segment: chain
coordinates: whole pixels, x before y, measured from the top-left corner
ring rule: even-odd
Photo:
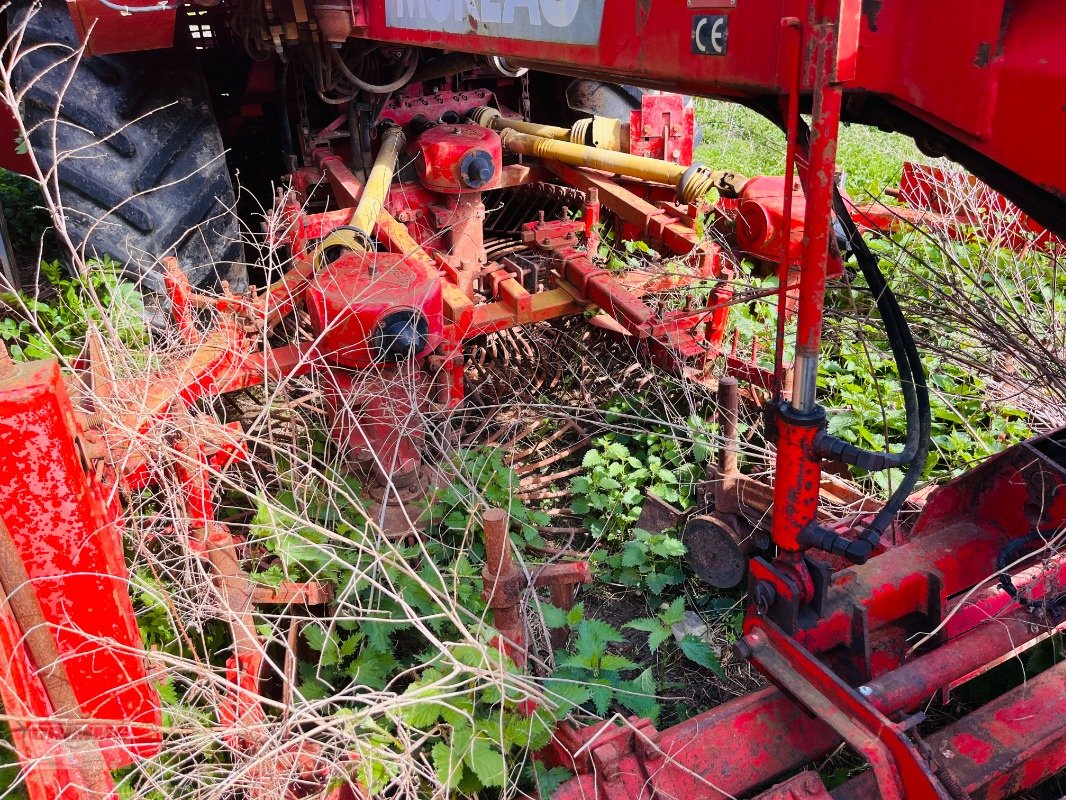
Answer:
[[[529,88],[529,73],[527,72],[519,77],[521,89],[521,108],[522,118],[526,121],[531,121],[531,112]],[[525,156],[518,155],[518,163],[524,163]]]
[[[307,106],[307,100],[304,88],[304,81],[298,78],[295,82],[296,88],[297,116],[300,146],[304,162],[309,160],[312,149],[311,140],[311,132]]]

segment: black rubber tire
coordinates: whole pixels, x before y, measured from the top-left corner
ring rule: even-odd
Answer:
[[[44,170],[51,166],[53,141],[59,153],[81,147],[77,158],[61,158],[58,171],[60,197],[67,212],[67,227],[76,245],[85,244],[87,255],[109,255],[124,265],[125,273],[155,292],[162,288],[160,265],[163,257],[174,255],[194,286],[210,286],[225,278],[237,291],[246,287],[247,279],[231,180],[205,80],[190,54],[167,51],[84,58],[73,71],[70,54],[78,42],[65,3],[47,0],[27,22],[24,50],[39,44],[56,44],[26,54],[13,76],[16,89],[28,88],[21,109],[34,150]],[[13,13],[16,24],[32,11],[25,5]]]

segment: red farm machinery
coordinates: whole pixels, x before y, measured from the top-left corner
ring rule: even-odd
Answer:
[[[837,182],[836,150],[841,122],[865,123],[912,136],[927,153],[951,157],[1024,212],[1017,235],[1066,236],[1066,7],[1055,0],[778,0],[663,0],[625,4],[607,0],[230,0],[158,4],[71,0],[9,11],[8,28],[34,47],[11,71],[38,166],[50,167],[48,140],[87,148],[92,157],[59,165],[55,185],[70,207],[73,244],[121,256],[159,296],[185,353],[137,383],[112,379],[89,354],[87,371],[96,394],[125,409],[121,436],[104,424],[54,361],[0,362],[0,579],[5,593],[0,641],[8,666],[0,691],[31,799],[115,797],[112,771],[159,752],[161,709],[127,589],[120,498],[150,488],[159,476],[128,452],[173,412],[285,376],[314,373],[323,388],[331,438],[376,494],[385,527],[399,534],[422,487],[426,411],[452,412],[467,402],[469,345],[493,334],[558,319],[588,317],[660,370],[718,389],[725,430],[735,423],[738,393],[766,400],[762,416],[776,450],[772,489],[744,477],[728,451],[712,475],[715,512],[688,523],[689,560],[697,576],[718,587],[748,582],[742,635],[735,648],[770,684],[661,731],[640,718],[581,726],[562,721],[538,758],[574,772],[554,798],[985,799],[1016,797],[1066,768],[1066,664],[1060,661],[925,737],[917,732],[925,704],[1056,635],[1066,617],[1066,559],[1054,546],[1066,524],[1066,429],[1015,445],[937,489],[900,521],[930,451],[930,401],[922,357],[864,231],[941,212],[932,171],[910,168],[899,192],[910,204],[894,210],[852,203]],[[210,565],[218,593],[250,621],[234,627],[219,727],[244,726],[270,712],[259,700],[263,654],[250,613],[258,604],[329,603],[329,588],[313,581],[260,585],[242,567],[240,540],[217,517],[213,473],[248,457],[238,425],[171,440],[194,550]],[[852,259],[872,291],[901,380],[908,435],[895,451],[866,451],[829,433],[817,391],[826,284]],[[787,142],[784,176],[747,176],[692,163],[696,129],[690,95],[744,102],[778,124]],[[518,599],[533,587],[549,587],[554,604],[566,609],[590,574],[586,562],[558,563],[530,574],[514,565],[505,514],[485,511],[485,587],[501,646],[521,665],[528,638]],[[771,369],[735,347],[728,332],[738,254],[771,266],[778,276],[778,340]],[[252,186],[288,175],[265,239],[290,257],[284,274],[265,280],[244,268],[223,144]],[[888,498],[857,518],[835,520],[821,508],[829,462],[903,474]],[[596,253],[604,230],[654,248],[678,265],[669,276],[608,268]],[[830,790],[808,766],[846,742],[870,768]],[[306,778],[285,797],[356,797],[355,791]],[[192,189],[169,178],[183,163],[201,165]],[[743,521],[751,507],[766,517],[762,542]],[[682,306],[662,301],[673,289],[703,286]],[[304,315],[311,335],[284,337],[295,314]],[[187,73],[192,52],[206,66],[207,85]],[[142,115],[146,96],[159,98],[162,123]],[[87,41],[81,60],[66,56]]]

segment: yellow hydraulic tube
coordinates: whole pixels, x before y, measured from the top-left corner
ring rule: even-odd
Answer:
[[[678,201],[689,203],[700,200],[712,189],[716,189],[724,196],[734,196],[746,178],[738,173],[723,171],[712,171],[700,165],[688,167],[657,159],[644,157],[522,133],[509,128],[501,131],[501,140],[504,148],[511,152],[578,167],[583,167],[676,187]]]
[[[397,126],[390,126],[383,133],[379,150],[356,207],[347,226],[332,231],[320,242],[316,264],[327,250],[334,248],[363,251],[384,206],[388,192],[394,176],[396,163],[406,143],[406,139],[402,129]]]

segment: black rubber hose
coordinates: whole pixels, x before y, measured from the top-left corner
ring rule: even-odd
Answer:
[[[915,459],[921,443],[917,383],[913,378],[918,377],[924,384],[924,371],[919,358],[916,362],[908,352],[908,348],[918,355],[908,325],[889,286],[880,270],[876,256],[872,253],[854,223],[839,191],[834,186],[834,210],[847,240],[849,249],[853,252],[875,300],[899,374],[905,410],[907,437],[903,449],[897,453],[869,450],[855,446],[823,431],[815,442],[816,452],[823,457],[857,466],[868,471],[878,471],[907,465]]]
[[[452,53],[421,63],[411,78],[412,83],[439,79],[474,69],[480,62],[480,57],[471,54],[461,53]]]
[[[387,94],[396,90],[407,84],[417,69],[419,58],[419,50],[415,48],[410,48],[401,63],[396,76],[388,83],[379,85],[366,82],[352,72],[337,49],[329,47],[329,52],[334,64],[348,82],[357,88],[372,94]]]
[[[892,350],[895,356],[908,413],[908,442],[904,452],[910,449],[908,467],[901,481],[885,504],[866,528],[854,540],[844,537],[813,522],[806,527],[802,536],[804,543],[841,555],[856,563],[865,563],[869,558],[922,475],[930,447],[931,427],[931,407],[924,368],[908,324],[880,269],[877,258],[863,239],[849,213],[839,192],[834,187],[834,204],[838,219],[844,229],[861,270],[874,296]]]

